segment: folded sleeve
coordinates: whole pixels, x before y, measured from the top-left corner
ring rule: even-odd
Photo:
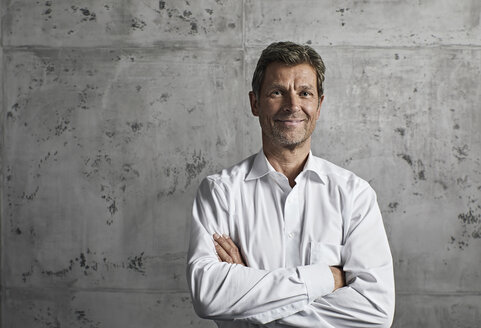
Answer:
[[[294,268],[281,268],[273,270],[263,270],[251,268],[236,264],[223,263],[218,260],[213,243],[212,234],[216,232],[224,231],[229,218],[229,213],[224,190],[213,179],[207,178],[200,185],[193,207],[193,215],[187,263],[187,279],[196,313],[201,317],[218,320],[243,320],[257,324],[263,324],[292,315],[307,308],[315,300],[332,292],[334,284],[332,275],[328,266],[324,264],[311,265]]]
[[[380,211],[377,202],[375,192],[366,182],[357,184],[349,198],[350,205],[345,213],[346,217],[345,227],[347,227],[341,254],[342,266],[346,274],[346,280],[347,286],[339,289],[332,293],[324,295],[318,298],[304,309],[290,316],[282,318],[276,322],[276,327],[292,326],[301,327],[390,327],[393,319],[395,293],[392,258]]]

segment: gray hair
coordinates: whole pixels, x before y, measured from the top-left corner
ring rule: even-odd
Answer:
[[[264,49],[257,63],[257,65],[253,75],[252,84],[252,90],[257,97],[259,97],[261,87],[267,66],[274,62],[279,62],[290,66],[304,63],[308,63],[316,71],[317,79],[317,89],[319,98],[323,95],[323,84],[325,77],[325,66],[321,57],[314,49],[307,45],[301,45],[291,42],[277,42],[275,43],[271,43],[268,47]]]

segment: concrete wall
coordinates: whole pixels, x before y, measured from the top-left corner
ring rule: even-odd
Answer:
[[[394,327],[477,327],[481,321],[481,199],[481,1],[438,0],[294,1],[283,0],[119,1],[1,0],[1,128],[0,151],[1,179],[1,327],[212,327],[212,323],[197,318],[192,309],[184,275],[191,204],[200,179],[257,151],[260,147],[259,125],[250,114],[247,99],[250,78],[260,50],[272,41],[289,40],[312,45],[323,55],[327,66],[326,99],[313,143],[313,152],[358,173],[376,188],[395,262],[397,303]]]

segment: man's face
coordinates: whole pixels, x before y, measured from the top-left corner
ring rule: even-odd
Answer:
[[[253,92],[249,93],[252,113],[259,117],[264,143],[268,141],[271,145],[294,148],[309,139],[314,129],[320,113],[320,106],[324,97],[319,98],[317,87],[317,78],[314,68],[306,63],[290,66],[278,62],[267,65],[264,78],[258,97]]]

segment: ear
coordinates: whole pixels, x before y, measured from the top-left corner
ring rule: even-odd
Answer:
[[[249,97],[251,109],[251,111],[254,116],[259,116],[258,105],[257,97],[253,91],[250,91],[249,93]]]
[[[319,100],[318,108],[317,109],[316,120],[318,120],[320,116],[320,111],[322,103],[324,99],[324,95],[322,95]]]

